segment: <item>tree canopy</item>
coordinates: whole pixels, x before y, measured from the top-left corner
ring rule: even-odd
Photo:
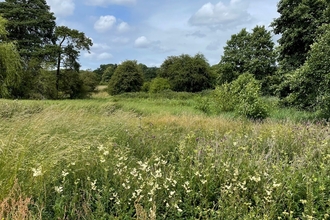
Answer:
[[[274,34],[280,34],[281,38],[278,40],[279,46],[278,50],[279,54],[279,61],[281,69],[285,72],[288,72],[296,69],[303,65],[307,57],[308,51],[310,50],[310,46],[314,41],[317,35],[317,30],[321,25],[330,21],[330,17],[327,13],[329,9],[328,4],[323,0],[280,0],[278,4],[278,12],[281,16],[276,18],[271,25],[274,29]]]
[[[55,20],[55,16],[50,12],[50,8],[47,4],[45,0],[5,0],[4,2],[0,2],[0,14],[9,21],[6,27],[8,34],[8,40],[16,42],[19,53],[26,63],[33,57],[40,57],[43,59],[47,56],[47,52],[45,49],[46,45],[55,43],[56,39],[54,35],[54,30],[56,25]]]
[[[16,48],[16,45],[12,42],[6,42],[7,37],[8,33],[5,28],[7,22],[4,18],[0,16],[0,39],[4,39],[0,41],[0,97],[10,97],[10,88],[18,86],[21,79],[20,73],[21,65],[21,59],[19,54]]]
[[[232,35],[230,40],[228,40],[226,45],[224,48],[224,53],[219,63],[218,70],[218,81],[220,85],[226,82],[230,82],[236,79],[240,75],[247,72],[253,74],[256,79],[261,80],[268,76],[273,75],[276,70],[275,66],[276,56],[274,49],[274,43],[271,38],[271,32],[266,30],[265,26],[256,26],[252,31],[252,33],[246,32],[248,31],[244,28],[237,34]]]
[[[187,54],[183,54],[179,56],[171,56],[166,59],[161,66],[159,72],[159,77],[165,78],[169,80],[172,90],[175,91],[198,92],[203,90],[212,88],[213,76],[209,65],[205,57],[201,54],[197,54],[193,57]]]
[[[127,60],[122,63],[117,67],[108,84],[108,90],[109,94],[114,95],[127,92],[136,92],[140,91],[143,84],[143,76],[141,68],[140,69],[138,65],[136,60]]]

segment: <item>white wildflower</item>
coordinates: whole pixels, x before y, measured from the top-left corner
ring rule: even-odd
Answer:
[[[63,170],[62,172],[62,176],[65,177],[69,174],[66,170]]]
[[[33,176],[35,177],[43,175],[42,174],[42,167],[40,166],[36,168],[32,168]]]
[[[59,186],[55,186],[55,190],[57,193],[61,193],[63,191],[63,187]]]

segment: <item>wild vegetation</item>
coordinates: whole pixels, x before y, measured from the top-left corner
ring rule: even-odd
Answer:
[[[84,33],[62,26],[56,26],[54,16],[45,0],[20,1],[16,0],[5,0],[0,3],[0,219],[227,219],[330,219],[330,173],[329,76],[330,27],[329,22],[329,1],[317,0],[279,1],[278,8],[279,16],[272,24],[274,33],[281,34],[278,48],[272,41],[271,32],[263,26],[256,26],[250,33],[244,28],[228,40],[219,64],[211,66],[202,54],[169,56],[160,67],[149,67],[134,60],[127,60],[120,64],[103,64],[96,70],[80,70],[79,55],[81,50],[89,50],[93,43]]]
[[[1,119],[0,140],[0,218],[19,219],[193,219],[275,219],[279,217],[286,219],[327,219],[329,211],[329,157],[329,125],[325,123],[310,123],[300,115],[301,122],[293,121],[286,115],[286,119],[276,118],[277,111],[265,122],[255,122],[227,116],[208,115],[196,108],[200,96],[207,98],[209,94],[192,95],[188,93],[172,93],[167,96],[159,94],[149,95],[145,93],[110,97],[101,93],[88,100],[66,101],[18,101],[1,100],[0,115]]]

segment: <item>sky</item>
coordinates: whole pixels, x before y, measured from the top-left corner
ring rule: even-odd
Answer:
[[[81,51],[80,62],[83,69],[96,69],[102,64],[116,63],[118,64],[126,60],[135,60],[148,66],[160,66],[168,56],[177,56],[183,54],[194,55],[201,52],[212,66],[220,61],[223,52],[223,48],[232,35],[238,33],[243,27],[250,31],[257,25],[264,25],[267,29],[272,30],[269,26],[273,19],[278,17],[277,8],[277,0],[46,0],[57,19],[57,25],[63,25],[83,32],[94,42],[89,54],[87,51]],[[277,36],[273,36],[275,42]]]

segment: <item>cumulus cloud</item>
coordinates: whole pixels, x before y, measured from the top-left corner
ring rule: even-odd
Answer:
[[[105,6],[113,4],[118,5],[134,5],[136,2],[136,0],[86,0],[86,3],[90,5],[101,6]]]
[[[56,16],[61,17],[65,17],[73,14],[74,13],[75,5],[73,1],[74,0],[47,0],[47,3],[50,7],[51,11],[55,13]]]
[[[145,37],[146,36],[142,36],[138,38],[137,38],[134,43],[135,47],[140,48],[147,48],[151,46],[152,42]]]
[[[189,19],[189,23],[194,26],[207,26],[213,28],[221,28],[225,29],[230,28],[235,28],[237,25],[251,21],[252,17],[247,10],[249,5],[249,1],[243,0],[231,0],[229,4],[226,5],[220,1],[216,4],[209,3],[205,4]]]
[[[105,15],[107,16],[100,16],[100,18],[96,21],[94,25],[94,29],[99,32],[105,32],[109,30],[114,26],[116,22],[116,18],[114,16],[110,15]]]
[[[119,33],[123,33],[127,32],[131,29],[128,23],[125,22],[121,22],[117,27],[117,29]]]

